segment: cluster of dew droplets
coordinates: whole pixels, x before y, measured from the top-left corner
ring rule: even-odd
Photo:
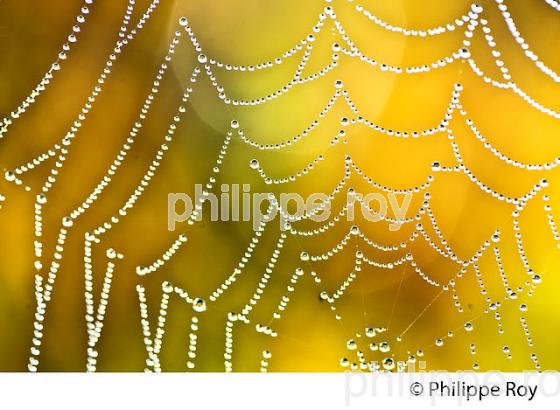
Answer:
[[[560,2],[559,2],[556,0],[544,0],[549,6],[555,9],[555,10],[560,12]]]
[[[387,329],[382,327],[365,327],[363,334],[357,331],[355,338],[347,340],[346,347],[350,356],[340,358],[340,365],[351,370],[367,370],[373,372],[403,372],[413,367],[417,361],[417,357],[423,356],[423,352],[419,351],[415,354],[408,352],[407,357],[403,360],[396,359],[391,343],[384,339],[386,335]],[[355,354],[357,360],[354,361],[349,358]],[[365,358],[369,356],[372,357],[369,361]],[[396,342],[398,343],[401,339],[397,337]]]
[[[43,295],[42,278],[38,275],[36,282],[37,310],[45,311],[46,306],[43,299],[48,302],[59,265],[57,261],[61,259],[61,254],[64,248],[64,243],[67,232],[65,228],[70,228],[78,216],[84,213],[110,181],[110,177],[106,176],[84,203],[67,217],[63,218],[62,225],[54,258],[49,271],[48,282],[45,288],[47,298]],[[113,54],[109,57],[106,66],[99,79],[98,83],[73,128],[71,132],[73,137],[91,108],[96,96],[101,92],[101,87],[109,73],[117,54],[121,52],[123,46],[127,44],[144,25],[159,2],[158,0],[154,0],[140,19],[137,25],[125,39],[118,41]],[[37,239],[35,243],[35,252],[37,259],[35,266],[38,271],[43,267],[40,260],[42,253],[42,244],[40,240],[42,233],[42,205],[47,202],[45,193],[49,191],[56,179],[57,171],[47,179],[43,188],[43,192],[37,196],[35,211],[35,232]],[[160,82],[166,67],[165,63],[160,69],[154,83],[154,88],[143,106],[140,118],[143,119]],[[108,174],[114,173],[114,168],[118,167],[126,154],[121,150],[115,161],[109,169]],[[30,359],[29,369],[33,371],[36,367],[39,350],[35,348]],[[179,33],[173,40],[165,60],[169,61],[178,42]],[[99,233],[103,233],[111,227],[110,223],[106,223],[102,227],[98,227],[91,240],[96,240]],[[62,155],[56,165],[60,168],[67,152],[66,148],[60,149]],[[152,163],[147,175],[148,182],[157,165]],[[139,187],[133,196],[133,202],[141,193],[144,187]],[[134,137],[141,124],[137,124],[131,133],[130,139]],[[176,126],[172,124],[166,139],[170,138]],[[184,103],[192,90],[188,89],[183,97]],[[127,25],[130,18],[127,13],[123,25]],[[118,218],[113,216],[111,223],[118,223]],[[156,160],[163,155],[161,149],[156,156]],[[86,277],[88,276],[87,265],[86,261]],[[180,108],[179,112],[184,112],[184,108]],[[44,312],[39,316],[44,319]],[[35,336],[38,340],[40,346],[40,337]],[[197,78],[193,75],[191,82]],[[165,143],[161,148],[166,150]],[[66,146],[71,142],[68,138]],[[125,152],[129,146],[125,144]],[[145,177],[142,183],[147,183]],[[120,214],[124,214],[122,208]],[[88,241],[86,237],[86,248]],[[131,207],[130,203],[126,203]],[[34,341],[34,345],[38,344]]]
[[[195,368],[195,364],[194,360],[196,359],[197,351],[197,345],[198,337],[197,333],[199,328],[198,324],[199,320],[197,316],[193,316],[191,320],[189,338],[188,350],[187,354],[188,358],[187,365],[187,369],[191,370]],[[197,302],[193,302],[193,309],[198,312],[204,311],[205,303],[201,303],[200,301],[195,301]]]
[[[498,49],[492,31],[486,19],[479,19],[485,41],[491,50],[491,55],[496,66],[501,73],[502,78],[505,82],[498,81],[486,75],[482,69],[478,66],[472,57],[468,58],[469,65],[474,73],[476,75],[482,78],[484,82],[500,89],[508,89],[512,91],[524,100],[528,104],[537,110],[555,119],[560,119],[560,112],[545,106],[526,93],[519,85],[514,82],[507,66],[502,58],[502,54]],[[470,48],[471,41],[467,39],[463,41],[466,48]],[[520,42],[520,37],[516,37],[516,41]],[[507,15],[505,12],[501,15]],[[543,62],[542,67],[545,66]],[[506,24],[508,23],[506,18]]]
[[[72,29],[56,58],[39,82],[25,99],[21,102],[19,106],[11,112],[9,116],[5,117],[0,125],[0,139],[2,139],[14,121],[22,116],[35,102],[42,92],[46,90],[57,73],[61,71],[63,63],[68,59],[68,54],[71,50],[72,46],[77,43],[79,34],[90,12],[90,7],[95,0],[84,0]],[[127,26],[134,7],[135,0],[129,0],[123,24],[119,35],[123,36],[126,31]]]
[[[86,313],[85,317],[88,335],[87,362],[87,371],[92,372],[96,371],[98,352],[96,348],[101,335],[107,308],[115,267],[115,259],[123,259],[124,256],[113,249],[107,249],[106,256],[108,261],[97,308],[95,308],[95,304],[93,292],[93,277],[91,267],[91,247],[85,249],[84,263],[86,264],[85,287],[85,294]]]
[[[495,0],[510,32],[513,36],[516,42],[522,49],[526,57],[533,62],[536,67],[556,82],[560,82],[560,75],[558,74],[541,60],[536,53],[532,51],[518,30],[514,20],[511,15],[506,4],[505,0]]]
[[[552,236],[557,248],[560,249],[560,234],[553,214],[553,210],[550,199],[549,195],[542,195],[542,199],[544,203],[544,211],[546,212],[547,222],[549,226]]]
[[[351,51],[346,50],[348,54],[359,57],[363,61],[379,67],[383,71],[392,71],[398,73],[412,73],[428,71],[434,68],[443,67],[457,59],[468,60],[476,75],[481,75],[486,80],[487,78],[478,67],[472,58],[470,51],[471,41],[478,24],[479,19],[484,9],[479,5],[473,4],[469,12],[456,21],[457,25],[467,25],[463,47],[451,56],[443,58],[431,64],[418,67],[400,68],[378,63],[360,53],[344,31],[340,22],[337,18],[333,8],[329,6],[325,7],[324,12],[320,14],[319,21],[314,27],[311,34],[307,35],[302,41],[282,55],[267,62],[248,66],[239,66],[220,62],[204,53],[202,48],[186,18],[181,20],[195,49],[199,53],[198,59],[201,64],[205,64],[206,70],[218,92],[220,97],[226,104],[241,105],[259,105],[277,98],[287,92],[296,85],[321,78],[337,65],[339,51],[346,51],[334,42],[333,47],[333,58],[327,66],[318,72],[303,78],[301,76],[301,72],[309,58],[316,34],[320,32],[325,20],[332,19],[340,35],[350,47]],[[305,50],[292,80],[278,90],[265,96],[249,100],[240,100],[231,98],[227,95],[223,86],[219,85],[211,67],[214,66],[228,70],[239,71],[253,71],[265,68],[270,68],[282,63],[287,58],[303,50]],[[508,84],[504,86],[510,88],[525,99],[529,103],[543,112],[558,118],[559,114],[528,97],[519,87]],[[439,27],[425,31],[400,29],[395,31],[392,25],[386,23],[385,28],[407,35],[417,35],[423,37],[440,34],[446,31]],[[504,88],[503,84],[489,79],[490,84]],[[446,29],[453,31],[450,27],[456,27],[452,24],[448,24]],[[503,62],[497,61],[499,65],[503,67]],[[497,55],[492,57],[497,59]]]
[[[262,353],[262,359],[260,363],[261,367],[260,368],[260,372],[264,373],[268,372],[269,364],[269,362],[272,357],[272,353],[268,350],[263,350]]]
[[[187,353],[188,359],[185,367],[189,370],[194,369],[197,350],[197,342],[198,338],[197,334],[199,326],[199,314],[205,312],[207,308],[206,302],[203,298],[192,297],[183,289],[164,280],[161,285],[162,293],[157,319],[157,323],[155,333],[151,328],[149,318],[148,307],[146,295],[146,291],[143,285],[139,284],[136,287],[139,299],[141,323],[143,332],[145,348],[148,356],[146,360],[146,372],[154,372],[158,373],[162,371],[159,357],[163,344],[163,339],[171,295],[175,294],[181,300],[190,306],[195,314],[192,317],[190,326],[189,341]]]

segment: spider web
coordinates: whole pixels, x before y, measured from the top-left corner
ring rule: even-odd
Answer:
[[[405,28],[388,23],[355,1],[327,1],[310,33],[284,53],[251,66],[224,62],[208,53],[186,17],[180,18],[139,112],[131,120],[125,141],[96,166],[104,170],[85,197],[73,198],[47,230],[44,221],[58,180],[84,150],[75,152],[89,116],[110,88],[110,78],[127,51],[161,5],[154,0],[142,9],[132,0],[126,6],[117,40],[81,110],[63,137],[45,150],[6,170],[5,179],[34,199],[34,293],[36,302],[27,370],[39,371],[43,354],[60,345],[57,339],[45,348],[43,338],[54,318],[47,320],[60,277],[77,273],[84,285],[73,284],[73,292],[81,294],[85,339],[80,341],[86,371],[96,371],[110,347],[133,345],[135,364],[120,370],[136,369],[145,360],[145,371],[186,370],[315,370],[414,371],[428,369],[541,369],[540,352],[533,340],[531,320],[544,321],[542,314],[530,315],[533,299],[555,268],[560,240],[554,215],[556,207],[555,178],[560,158],[547,150],[547,161],[518,160],[471,116],[489,90],[509,98],[544,124],[557,123],[560,113],[529,93],[511,72],[492,23],[505,24],[530,64],[555,83],[560,76],[528,47],[503,0],[466,6],[464,14],[445,24],[426,29]],[[195,204],[193,216],[175,232],[166,232],[165,212],[154,218],[146,239],[137,227],[138,221],[153,218],[143,203],[165,198],[172,187],[192,194],[195,177],[168,178],[181,152],[182,127],[198,118],[191,106],[206,102],[209,94],[224,113],[222,124],[197,129],[215,140],[199,143],[216,150],[212,157],[196,160],[206,192],[220,194],[219,184],[245,184],[276,192],[324,190],[329,200],[310,214],[331,208],[330,218],[319,224],[310,222],[310,215],[294,217],[277,203],[271,203],[290,224],[283,232],[275,220],[264,219],[253,232],[251,224],[234,221],[210,224],[202,201]],[[429,73],[451,70],[459,81],[447,86],[447,106],[420,128],[393,128],[363,107],[368,103],[338,76],[345,64],[358,64],[385,74],[420,81]],[[451,52],[417,64],[393,65],[363,51],[336,10],[348,10],[380,29],[421,42],[453,34],[461,41]],[[251,112],[284,99],[318,82],[326,98],[316,116],[294,135],[275,142],[261,142],[260,131],[240,118],[259,117]],[[404,220],[389,214],[376,223],[345,220],[350,209],[343,199],[353,190],[398,195],[412,194],[413,201]],[[35,89],[3,120],[0,139],[7,139],[58,74],[94,2],[86,1],[63,50]],[[405,174],[405,186],[384,182],[392,171],[375,165],[381,155],[420,158],[419,171]],[[270,91],[244,96],[234,84],[237,75],[250,85],[252,76],[279,70],[289,75]],[[508,187],[479,164],[483,159],[493,164],[490,169],[511,169],[521,183]],[[154,117],[163,118],[166,128],[141,148],[140,160],[135,150]],[[78,269],[65,266],[71,245],[80,250]],[[136,239],[150,243],[149,250],[129,252]],[[180,93],[169,71],[180,66]],[[123,306],[117,319],[110,324],[112,305]],[[28,175],[40,171],[39,182],[38,186],[27,182]],[[82,218],[94,212],[96,222],[81,225]],[[233,241],[242,243],[240,255],[227,246]],[[8,207],[12,198],[0,194],[0,204]],[[457,196],[478,205],[468,210]],[[529,243],[526,237],[539,238],[537,246]],[[494,7],[502,20],[490,17]],[[126,167],[131,160],[136,166],[135,172]],[[485,219],[494,211],[501,217]],[[425,146],[436,138],[439,145]],[[416,108],[424,104],[411,98]]]

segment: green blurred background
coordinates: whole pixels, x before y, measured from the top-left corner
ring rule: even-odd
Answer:
[[[463,104],[482,132],[498,149],[516,160],[534,163],[551,162],[560,152],[560,123],[531,108],[511,92],[486,85],[461,62],[427,73],[402,76],[384,72],[342,55],[338,67],[320,80],[299,86],[275,101],[258,107],[224,107],[203,72],[165,159],[144,195],[126,218],[94,247],[95,298],[99,295],[107,247],[126,255],[117,265],[99,350],[99,371],[143,371],[146,359],[135,286],[140,283],[146,286],[152,327],[158,310],[162,281],[168,280],[197,296],[209,295],[229,275],[242,256],[253,233],[250,222],[202,222],[186,230],[188,242],[168,265],[150,276],[138,277],[134,267],[153,263],[178,235],[167,231],[167,193],[194,192],[194,184],[206,182],[232,117],[238,119],[248,136],[263,143],[279,142],[299,132],[313,120],[334,92],[333,81],[341,79],[364,117],[392,129],[421,129],[436,125],[444,114],[454,83],[464,84]],[[299,252],[321,253],[338,243],[352,224],[343,223],[319,238],[289,238],[263,296],[251,314],[251,325],[235,324],[233,366],[235,371],[259,371],[262,350],[271,350],[270,371],[339,371],[342,356],[355,360],[345,343],[368,326],[389,328],[383,337],[392,344],[391,354],[397,361],[422,348],[427,369],[468,370],[477,362],[482,370],[533,370],[530,354],[536,352],[543,368],[558,370],[560,259],[538,196],[529,204],[521,219],[526,251],[535,272],[542,273],[543,281],[532,295],[504,302],[500,312],[505,333],[498,334],[494,311],[484,315],[485,303],[471,268],[456,286],[464,312],[458,314],[451,292],[441,292],[420,279],[410,267],[390,271],[366,266],[336,306],[343,320],[336,320],[327,304],[319,299],[320,290],[335,291],[353,268],[354,248],[359,244],[370,258],[384,261],[394,259],[353,239],[347,249],[326,262],[302,264]],[[49,263],[61,218],[81,203],[104,174],[129,133],[181,16],[187,16],[207,55],[235,64],[255,64],[283,53],[307,35],[326,3],[316,0],[259,1],[255,0],[162,1],[149,22],[119,58],[102,93],[75,140],[44,214],[45,261]],[[353,116],[341,101],[315,131],[301,143],[283,151],[257,151],[234,139],[217,183],[250,183],[256,193],[271,190],[247,165],[255,157],[272,177],[290,176],[322,152],[326,158],[312,173],[286,186],[273,186],[274,192],[330,192],[342,176],[346,152],[376,181],[400,189],[423,183],[434,160],[453,165],[453,154],[444,133],[421,139],[395,139],[358,125],[348,128],[348,143],[328,149],[342,116]],[[84,314],[83,235],[113,215],[133,191],[163,139],[197,57],[185,35],[151,111],[125,163],[105,193],[71,231],[45,324],[40,371],[85,371],[87,338]],[[64,67],[50,86],[0,142],[0,169],[13,169],[45,151],[65,135],[91,90],[115,41],[127,2],[97,0]],[[6,196],[0,214],[0,371],[26,370],[34,310],[33,203],[52,161],[24,176],[31,193],[0,180],[0,193]],[[28,95],[54,59],[79,13],[80,0],[21,1],[0,0],[0,112],[4,117]],[[449,243],[460,256],[467,259],[496,228],[503,230],[500,251],[511,287],[524,286],[527,276],[516,252],[511,223],[512,207],[483,193],[462,174],[440,174],[431,189],[433,210]],[[373,25],[344,0],[330,3],[358,48],[379,61],[401,66],[425,64],[458,50],[463,30],[427,39],[406,38]],[[225,296],[201,315],[196,371],[223,371],[226,313],[240,310],[253,294],[279,236],[278,223],[268,226],[251,262]],[[457,120],[453,125],[467,165],[484,183],[509,196],[521,196],[544,176],[551,182],[547,192],[560,220],[559,171],[527,172],[501,163]],[[559,87],[527,60],[507,29],[493,1],[484,0],[485,14],[515,81],[544,105],[560,110]],[[514,0],[506,2],[525,40],[550,67],[560,70],[560,15],[540,0]],[[362,0],[362,4],[382,19],[401,26],[426,28],[446,23],[468,11],[469,1]],[[250,99],[275,90],[290,80],[299,60],[298,54],[275,69],[255,73],[215,72],[231,96]],[[185,371],[191,307],[172,297],[161,359],[163,371]],[[286,313],[273,324],[277,339],[255,332],[255,323],[267,323],[297,266],[319,273],[324,281],[319,287],[306,275],[300,280]],[[423,270],[442,282],[459,269],[418,239],[411,250]],[[316,48],[303,74],[316,72],[330,60],[330,43],[339,41],[328,23],[316,40]],[[385,223],[361,223],[362,230],[377,243],[398,243],[409,236],[413,225],[391,233]],[[499,300],[506,295],[491,253],[479,262],[491,297]],[[493,77],[500,78],[479,34],[474,41],[474,57]],[[527,319],[535,347],[529,347],[520,324],[520,303],[528,304]],[[132,20],[134,24],[149,2],[138,0]],[[350,185],[365,193],[369,187],[354,175]],[[365,350],[367,360],[381,360],[386,355]],[[434,339],[455,332],[441,347],[434,346]],[[418,208],[422,194],[414,195],[411,210]],[[467,334],[462,326],[472,320],[475,329]],[[511,360],[502,351],[504,345],[511,347]],[[476,357],[469,352],[470,343],[476,344]],[[395,339],[408,328],[401,342]]]

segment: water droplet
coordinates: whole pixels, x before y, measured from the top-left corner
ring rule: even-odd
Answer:
[[[207,308],[205,300],[201,298],[195,298],[192,304],[193,308],[194,311],[199,312],[204,312],[206,309]]]
[[[173,292],[173,286],[168,282],[164,282],[162,285],[162,289],[164,293],[169,293]]]
[[[390,346],[388,342],[381,342],[379,346],[379,349],[380,351],[385,353],[390,351]]]
[[[198,55],[198,59],[199,63],[204,64],[208,61],[206,60],[208,60],[206,55],[201,53],[201,54]]]
[[[466,59],[470,57],[470,52],[467,48],[463,48],[459,50],[459,53],[460,57]]]
[[[374,328],[366,328],[365,331],[365,335],[370,338],[371,338],[375,337],[376,333]]]
[[[16,177],[14,172],[12,171],[6,171],[5,174],[5,179],[10,182],[14,181]]]
[[[483,11],[483,7],[479,4],[476,3],[472,5],[472,10],[476,13],[478,14],[482,12]]]
[[[394,360],[391,358],[385,358],[383,361],[383,365],[384,369],[388,370],[392,370],[395,366]]]

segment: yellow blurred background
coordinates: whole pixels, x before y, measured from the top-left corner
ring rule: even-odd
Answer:
[[[489,187],[508,196],[521,197],[544,177],[550,186],[530,201],[519,219],[526,253],[533,270],[543,277],[531,296],[521,291],[517,299],[508,299],[491,250],[479,262],[490,298],[502,301],[499,321],[482,296],[472,266],[456,284],[456,291],[434,288],[420,278],[408,264],[389,270],[365,266],[341,299],[335,302],[339,320],[319,295],[322,290],[334,293],[352,270],[357,245],[373,260],[387,261],[395,259],[353,238],[343,252],[324,262],[303,262],[298,257],[303,250],[319,255],[337,245],[353,223],[342,222],[319,237],[288,238],[263,295],[251,313],[251,324],[234,324],[233,371],[259,371],[263,349],[271,352],[269,371],[339,371],[341,357],[356,362],[356,351],[347,350],[347,340],[356,339],[367,360],[405,360],[421,348],[426,368],[451,371],[468,369],[518,371],[535,369],[530,354],[536,354],[542,369],[558,370],[560,257],[543,208],[542,193],[549,195],[556,219],[560,221],[560,184],[558,171],[524,171],[494,157],[460,120],[458,113],[451,124],[468,168]],[[162,281],[169,281],[195,295],[209,295],[236,267],[253,235],[251,222],[210,222],[207,218],[191,227],[179,226],[189,239],[174,258],[157,272],[140,278],[134,269],[153,263],[179,234],[167,231],[167,193],[194,193],[194,184],[206,184],[231,119],[237,119],[248,136],[261,143],[276,143],[292,137],[312,122],[333,94],[335,80],[341,80],[364,118],[390,129],[414,130],[437,126],[446,110],[455,82],[464,86],[461,102],[484,136],[504,154],[520,162],[546,163],[560,156],[560,122],[532,108],[510,90],[501,90],[486,84],[462,61],[422,74],[392,74],[341,54],[338,66],[322,78],[296,87],[274,101],[254,107],[224,106],[203,71],[164,160],[136,206],[93,249],[95,299],[100,293],[108,247],[125,255],[117,262],[99,349],[98,371],[143,371],[146,359],[136,285],[145,285],[152,329],[156,326]],[[398,66],[420,65],[435,61],[461,48],[463,30],[425,38],[411,38],[382,29],[354,10],[356,2],[307,0],[263,1],[254,0],[162,1],[147,24],[121,53],[91,112],[73,142],[44,211],[44,266],[50,264],[61,219],[81,203],[105,174],[135,122],[181,16],[186,16],[206,55],[225,62],[248,65],[273,59],[304,39],[326,5],[330,5],[359,49],[379,61]],[[341,100],[303,142],[280,151],[257,151],[234,137],[216,184],[249,183],[254,192],[330,192],[343,176],[346,153],[375,181],[398,190],[421,184],[432,172],[433,161],[452,166],[456,163],[445,132],[416,139],[393,138],[358,124],[346,127],[347,144],[328,145],[340,127],[340,117],[355,117]],[[114,215],[134,190],[162,142],[198,56],[184,33],[152,108],[130,152],[108,188],[70,231],[45,323],[40,371],[85,371],[87,343],[84,297],[84,235]],[[115,42],[127,2],[96,0],[69,57],[48,88],[0,140],[0,169],[4,172],[30,161],[64,137],[91,91]],[[54,161],[50,160],[21,177],[32,191],[0,180],[0,230],[0,371],[26,371],[32,336],[34,310],[33,203]],[[20,104],[53,62],[80,11],[80,0],[21,1],[0,0],[0,111],[2,118]],[[460,173],[438,173],[430,189],[431,207],[452,250],[467,260],[497,228],[503,232],[499,247],[510,288],[525,287],[529,277],[517,253],[511,217],[514,206],[495,200]],[[227,312],[239,312],[254,293],[280,235],[277,223],[270,223],[238,281],[199,317],[196,371],[223,371]],[[560,86],[537,69],[515,42],[493,0],[480,2],[515,83],[544,105],[560,111]],[[560,72],[560,15],[540,0],[511,0],[506,2],[524,39],[548,66]],[[400,27],[426,28],[446,24],[470,10],[470,1],[361,0],[360,4],[385,21]],[[215,74],[231,98],[250,99],[276,91],[292,78],[302,52],[275,68],[256,72],[236,72],[215,68]],[[172,296],[160,360],[164,371],[186,371],[192,307]],[[438,255],[421,237],[410,249],[422,270],[442,283],[452,278],[461,267]],[[343,43],[327,18],[303,75],[317,72],[330,61],[332,42]],[[305,269],[285,313],[271,325],[279,334],[275,338],[256,332],[255,325],[268,323],[296,267]],[[248,165],[254,157],[274,179],[294,174],[321,153],[325,158],[313,171],[290,184],[269,186]],[[399,243],[410,236],[414,223],[391,233],[386,223],[358,223],[370,239],[383,244]],[[471,54],[491,77],[501,79],[478,29]],[[391,343],[390,353],[369,350],[365,327],[388,328],[374,340]],[[365,194],[373,189],[354,174],[349,184]],[[137,0],[131,21],[134,25],[150,2]],[[409,216],[421,205],[423,192],[414,195]],[[529,346],[519,317],[525,316],[533,346]],[[322,276],[322,284],[313,283],[311,270]],[[338,213],[341,201],[335,201],[332,213]],[[468,321],[475,327],[468,333],[463,327]],[[443,347],[434,345],[437,338],[444,338]],[[454,305],[456,293],[463,312]]]

